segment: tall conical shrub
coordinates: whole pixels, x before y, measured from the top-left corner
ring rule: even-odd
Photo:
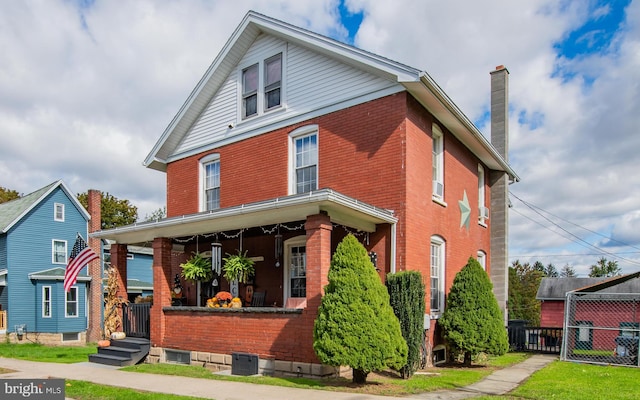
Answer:
[[[507,333],[497,301],[492,291],[492,285],[487,274],[476,260],[471,256],[464,268],[455,276],[454,281],[447,298],[445,311],[438,322],[442,327],[444,337],[450,346],[464,353],[464,365],[471,365],[472,356],[482,352],[494,355],[502,355],[506,353],[509,347]]]
[[[402,336],[399,323],[389,303],[389,295],[376,272],[365,249],[353,235],[347,235],[337,247],[332,259],[328,276],[328,284],[325,288],[314,326],[314,349],[321,362],[334,366],[350,366],[353,370],[353,383],[364,383],[369,372],[391,368],[399,369],[406,363],[407,346]]]
[[[420,352],[423,342],[425,303],[425,287],[420,273],[416,271],[403,271],[401,272],[387,275],[387,287],[390,297],[390,303],[400,323],[402,334],[408,346],[408,350],[407,363],[399,370],[403,378],[408,378],[412,376],[420,366],[421,356]]]

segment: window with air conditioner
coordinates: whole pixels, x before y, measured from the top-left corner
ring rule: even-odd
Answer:
[[[478,167],[478,220],[480,224],[484,224],[489,218],[489,208],[486,207],[485,198],[485,174],[484,167],[479,164]]]
[[[444,164],[443,143],[444,141],[442,132],[436,124],[433,124],[432,129],[432,197],[436,200],[442,201],[444,198]]]

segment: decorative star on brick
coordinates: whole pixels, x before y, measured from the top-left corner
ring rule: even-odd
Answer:
[[[460,225],[461,229],[464,225],[468,231],[470,228],[470,215],[471,209],[469,205],[468,198],[465,190],[463,194],[463,200],[458,201],[461,214]]]

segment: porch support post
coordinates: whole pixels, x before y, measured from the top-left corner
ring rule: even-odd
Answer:
[[[112,244],[110,249],[111,265],[112,268],[116,268],[118,273],[117,278],[117,291],[116,296],[121,299],[128,299],[127,288],[127,244]],[[123,312],[122,308],[119,308],[119,312],[121,319],[123,316]],[[122,332],[122,325],[116,329]]]
[[[162,342],[165,334],[165,323],[163,307],[171,306],[171,289],[170,285],[171,279],[171,256],[172,246],[171,239],[167,238],[155,238],[153,244],[153,282],[154,286],[153,301],[153,305],[150,311],[150,338],[152,345],[162,346]]]
[[[320,305],[323,289],[328,283],[328,275],[331,259],[331,236],[332,226],[330,218],[327,214],[322,213],[320,214],[308,216],[305,224],[306,236],[306,289],[307,307],[311,310],[316,310]]]
[[[116,268],[118,273],[118,287],[117,294],[118,298],[128,299],[127,289],[127,244],[112,244],[110,250],[111,262],[111,266]]]

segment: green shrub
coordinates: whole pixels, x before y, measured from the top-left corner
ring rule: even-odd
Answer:
[[[398,320],[395,316],[389,302],[389,295],[376,272],[365,249],[353,235],[347,235],[338,246],[332,258],[328,278],[328,284],[325,288],[314,326],[314,349],[320,361],[331,366],[347,365],[353,369],[353,383],[364,383],[369,372],[381,370],[389,367],[399,369],[407,362],[407,346],[402,336]]]
[[[506,353],[509,347],[507,334],[502,315],[492,290],[492,285],[487,274],[476,260],[471,256],[464,268],[455,276],[454,281],[447,298],[445,311],[438,322],[442,326],[444,338],[453,349],[464,353],[464,365],[470,365],[472,357],[483,351],[492,355],[502,355]]]
[[[420,273],[416,271],[408,271],[387,275],[387,287],[390,297],[390,303],[400,323],[401,330],[408,347],[407,362],[400,370],[402,377],[407,378],[411,377],[420,366],[420,350],[423,343],[424,320],[425,306],[425,287]]]

